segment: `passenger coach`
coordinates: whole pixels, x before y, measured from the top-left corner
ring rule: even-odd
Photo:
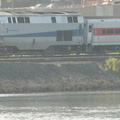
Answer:
[[[88,52],[92,53],[94,52],[99,53],[116,52],[120,52],[120,18],[105,18],[101,19],[95,18],[91,18],[93,19],[86,19],[86,27],[87,25],[86,30],[87,28],[86,33],[86,37],[87,41],[86,43],[87,47],[86,47]]]

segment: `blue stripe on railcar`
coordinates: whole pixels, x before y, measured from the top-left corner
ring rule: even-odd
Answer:
[[[35,33],[21,34],[7,35],[3,35],[6,37],[56,37],[57,36],[57,32],[55,31],[51,31],[53,32],[47,32]],[[83,36],[84,30],[72,30],[72,35],[75,36]]]
[[[73,30],[72,33],[73,36],[83,36],[84,32],[84,30]]]

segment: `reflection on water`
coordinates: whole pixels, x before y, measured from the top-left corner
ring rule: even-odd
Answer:
[[[75,92],[73,93],[48,93],[42,94],[44,93],[38,94],[1,94],[0,97],[0,120],[114,120],[120,120],[120,92]]]

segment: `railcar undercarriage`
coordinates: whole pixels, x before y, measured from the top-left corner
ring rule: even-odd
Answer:
[[[88,54],[99,54],[114,53],[112,52],[116,53],[120,52],[120,45],[116,45],[102,46],[104,45],[98,46],[91,46],[90,44],[88,45],[81,45],[83,46],[77,45],[56,45],[50,46],[46,49],[42,49],[30,50],[20,50],[15,46],[4,46],[0,47],[0,52],[3,54],[9,53],[12,54],[30,54],[35,55],[33,54],[38,55],[48,55],[63,54],[70,54],[74,53],[78,55],[81,53]]]
[[[77,53],[75,54],[85,53],[85,46],[84,48],[85,45],[82,46],[78,45],[52,45],[54,46],[50,46],[46,49],[42,49],[30,50],[21,50],[19,49],[15,46],[4,46],[0,47],[1,54],[2,53],[13,53],[17,54],[21,53],[28,54],[39,54],[43,55],[47,54],[45,55],[60,54],[66,54]]]

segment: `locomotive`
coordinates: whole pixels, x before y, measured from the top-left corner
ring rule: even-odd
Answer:
[[[115,52],[120,50],[120,19],[118,18],[111,18],[107,19],[99,18],[87,18],[78,13],[72,12],[71,13],[65,12],[37,12],[31,13],[33,12],[8,12],[0,12],[0,52],[9,53],[17,53],[21,52],[25,53],[52,54],[63,54],[74,53],[78,54],[83,53],[102,53],[111,52],[115,51]]]

